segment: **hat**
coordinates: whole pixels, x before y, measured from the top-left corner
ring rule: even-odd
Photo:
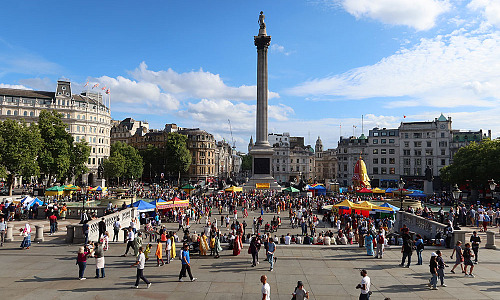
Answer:
[[[431,257],[439,256],[434,252],[432,252],[431,255]]]

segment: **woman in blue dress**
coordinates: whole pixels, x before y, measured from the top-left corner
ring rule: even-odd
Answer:
[[[374,239],[372,235],[371,234],[367,234],[365,237],[365,246],[367,250],[367,255],[369,256],[373,256],[374,254],[373,241]]]

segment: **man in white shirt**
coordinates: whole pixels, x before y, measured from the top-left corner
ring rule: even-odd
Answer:
[[[0,246],[4,247],[3,246],[5,240],[5,236],[7,231],[7,224],[3,217],[1,217],[0,220]]]
[[[261,283],[263,284],[261,290],[262,300],[270,300],[270,286],[267,282],[267,277],[266,275],[262,275],[260,279]]]
[[[151,283],[145,278],[143,273],[145,265],[145,256],[143,252],[143,248],[139,246],[139,253],[137,257],[137,260],[135,264],[131,265],[131,267],[136,266],[137,266],[136,282],[134,286],[131,288],[138,288],[139,283],[139,279],[141,279],[147,284],[147,288],[151,287]]]
[[[135,236],[134,232],[133,232],[131,227],[129,227],[128,230],[128,234],[126,240],[127,241],[126,252],[121,256],[124,257],[127,255],[130,248],[134,249],[134,242]]]
[[[113,225],[114,234],[113,239],[113,243],[116,240],[117,243],[119,240],[119,232],[121,228],[121,223],[119,222],[119,218],[117,218]]]
[[[289,232],[285,237],[284,239],[285,241],[285,245],[290,245],[291,239]]]
[[[361,276],[363,277],[361,281],[361,283],[356,286],[356,289],[361,289],[361,293],[359,299],[362,300],[368,300],[370,297],[371,291],[370,293],[370,288],[371,282],[370,277],[367,276],[367,271],[363,269],[363,270],[360,271]]]
[[[170,234],[167,236],[166,247],[166,252],[167,264],[169,264],[170,263],[171,255],[172,240]]]

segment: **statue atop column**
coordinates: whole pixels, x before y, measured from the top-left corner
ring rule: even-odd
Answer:
[[[263,11],[261,11],[259,17],[258,23],[260,24],[259,35],[267,35],[266,31],[265,16],[263,13]]]

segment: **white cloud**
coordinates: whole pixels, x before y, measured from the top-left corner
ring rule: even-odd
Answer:
[[[0,83],[0,88],[18,89],[30,90],[31,90],[31,89],[23,85],[18,85],[8,84]]]
[[[23,79],[19,80],[20,83],[36,90],[47,91],[54,91],[56,87],[56,83],[54,83],[51,79],[46,77],[42,78],[36,77],[38,78],[31,78]]]
[[[473,11],[480,11],[488,23],[495,26],[500,27],[500,1],[496,0],[473,0],[466,6]]]
[[[389,103],[400,106],[409,105],[421,105],[441,107],[474,106],[487,107],[497,104],[490,99],[500,98],[500,90],[496,87],[500,86],[500,33],[496,32],[474,35],[456,31],[454,34],[427,39],[421,39],[420,43],[409,49],[403,49],[395,54],[381,60],[375,64],[353,69],[345,73],[324,78],[313,79],[291,89],[287,92],[296,95],[337,96],[353,99],[363,99],[375,97],[400,97],[408,99]]]
[[[290,51],[286,51],[284,46],[280,45],[276,43],[275,43],[271,45],[270,50],[271,52],[284,54],[286,56],[290,55],[291,53]]]
[[[142,62],[138,68],[131,72],[132,77],[139,81],[143,81],[153,83],[161,87],[166,92],[174,94],[180,98],[196,98],[219,99],[244,100],[252,100],[256,99],[256,86],[248,86],[244,85],[237,87],[232,87],[225,84],[218,74],[215,74],[201,70],[182,73],[178,73],[171,69],[156,71],[149,70],[145,62]],[[279,98],[279,94],[274,92],[269,92],[269,98]]]
[[[436,20],[440,15],[448,11],[451,6],[448,0],[340,0],[343,8],[349,13],[358,19],[365,17],[380,21],[387,24],[396,25],[405,25],[414,28],[419,31],[431,29],[435,26]]]
[[[169,111],[178,109],[180,104],[178,100],[173,96],[171,94],[163,93],[157,85],[149,82],[138,82],[119,76],[116,78],[112,78],[107,76],[103,76],[96,79],[97,82],[99,82],[101,87],[105,86],[110,89],[112,109],[117,111],[126,112],[138,112],[157,114],[162,114]]]

